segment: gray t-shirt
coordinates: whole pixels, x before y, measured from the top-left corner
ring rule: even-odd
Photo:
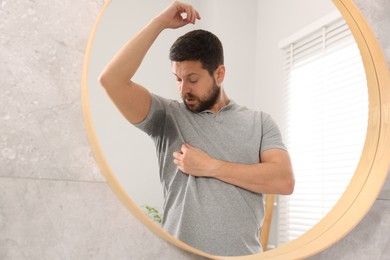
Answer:
[[[269,115],[240,106],[232,101],[215,114],[208,110],[198,113],[194,113],[188,110],[182,102],[170,100],[152,94],[152,101],[150,110],[146,118],[136,126],[151,136],[155,144],[159,165],[160,180],[162,184],[165,201],[162,226],[166,231],[187,244],[210,254],[225,256],[247,255],[262,252],[259,236],[264,214],[263,196],[213,178],[196,177],[182,173],[173,162],[173,152],[180,150],[182,144],[187,143],[204,151],[209,155],[217,159],[236,163],[249,164],[259,163],[259,153],[272,148],[285,149],[279,129]]]

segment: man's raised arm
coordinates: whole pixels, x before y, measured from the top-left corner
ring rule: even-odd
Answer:
[[[137,34],[123,46],[110,62],[104,69],[99,78],[99,82],[104,88],[111,99],[128,121],[134,124],[141,122],[147,115],[149,111],[151,102],[151,96],[147,89],[131,80],[138,69],[145,55],[160,33],[165,29],[169,28],[174,29],[190,24],[194,24],[196,19],[200,19],[199,13],[190,5],[179,1],[174,1],[163,11],[151,21]]]

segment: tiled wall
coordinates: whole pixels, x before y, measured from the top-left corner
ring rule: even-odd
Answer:
[[[80,84],[83,57],[90,31],[104,0],[64,1],[0,0],[0,192],[0,259],[162,259],[202,259],[174,247],[155,236],[138,222],[121,204],[104,181],[91,154],[84,128],[84,123],[81,115]],[[335,245],[311,259],[386,259],[390,254],[390,181],[388,181],[371,211],[352,233]],[[386,0],[367,1],[355,0],[373,27],[386,52],[387,60],[390,61],[389,16],[390,2]]]

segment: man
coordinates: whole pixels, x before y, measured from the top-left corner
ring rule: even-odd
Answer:
[[[123,115],[134,125],[147,133],[154,140],[158,154],[161,181],[163,186],[165,200],[164,204],[163,227],[166,231],[189,245],[214,255],[244,255],[262,252],[259,238],[264,212],[262,193],[292,194],[294,187],[294,179],[289,156],[284,147],[278,128],[267,114],[242,107],[230,100],[222,86],[225,74],[222,45],[216,35],[203,30],[192,31],[179,38],[172,46],[170,52],[172,67],[183,102],[172,101],[150,93],[147,89],[132,81],[133,77],[150,47],[161,32],[168,28],[174,29],[190,24],[194,24],[201,16],[192,6],[179,1],[175,1],[148,24],[134,37],[126,43],[102,72],[99,81]]]

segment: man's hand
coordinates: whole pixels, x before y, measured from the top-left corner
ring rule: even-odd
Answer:
[[[216,160],[203,151],[197,148],[193,147],[188,144],[183,144],[180,151],[174,152],[173,155],[175,164],[183,173],[199,177],[212,177],[212,172],[217,166],[217,160]]]
[[[203,151],[188,144],[183,144],[181,150],[173,153],[174,163],[184,174],[200,177],[211,177],[256,193],[279,194],[289,195],[293,192],[295,181],[289,155],[286,151],[279,149],[270,149],[261,153],[259,160],[262,163],[248,164],[243,164],[218,160],[210,156]]]
[[[186,25],[190,23],[195,25],[196,20],[202,19],[199,14],[191,5],[184,3],[180,1],[173,1],[167,8],[158,15],[155,19],[159,21],[164,28],[169,28],[174,29],[179,28]]]

